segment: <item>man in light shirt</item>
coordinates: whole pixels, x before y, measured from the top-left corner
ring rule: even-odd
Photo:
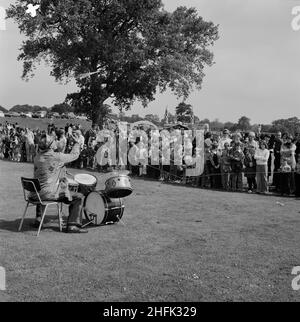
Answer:
[[[78,142],[80,146],[80,151],[82,151],[84,146],[85,140],[83,135],[82,134],[81,130],[76,130],[75,133],[78,139]]]
[[[35,151],[34,136],[33,132],[27,128],[26,127],[25,136],[24,134],[25,140],[26,156],[27,162],[33,162],[34,155]]]

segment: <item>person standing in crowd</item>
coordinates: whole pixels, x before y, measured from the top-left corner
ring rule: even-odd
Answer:
[[[4,144],[4,157],[5,159],[9,159],[10,153],[10,142],[11,144],[10,137],[10,132],[8,129],[3,142]]]
[[[273,180],[273,184],[271,185],[275,186],[276,191],[279,191],[280,183],[280,176],[279,172],[281,165],[281,152],[280,154],[282,143],[282,136],[281,132],[277,132],[276,136],[275,136],[273,148],[274,154],[274,161]]]
[[[274,140],[271,140],[271,136],[267,135],[264,135],[263,140],[266,142],[267,148],[269,151],[270,152],[268,162],[268,174],[267,179],[269,184],[269,178],[271,177],[272,173],[272,160],[273,148]]]
[[[297,161],[295,169],[295,195],[296,197],[300,197],[300,154],[298,154],[297,157]]]
[[[26,144],[25,129],[21,128],[19,132],[20,151],[20,162],[25,162],[27,161],[26,150]],[[35,156],[35,153],[34,154]]]
[[[271,177],[274,171],[273,172],[274,156],[274,150],[275,140],[275,136],[273,133],[270,137],[270,142],[269,140],[268,146],[270,153],[269,159],[268,162],[268,168],[269,176]]]
[[[239,133],[235,135],[231,151],[230,149],[231,169],[231,190],[234,191],[242,191],[243,187],[243,176],[242,174],[244,165],[244,161],[245,157],[243,151],[243,146],[241,142],[240,141],[241,136]]]
[[[256,161],[256,168],[257,188],[257,193],[261,193],[265,194],[268,193],[268,183],[267,178],[268,172],[267,174],[268,168],[268,161],[270,153],[268,149],[267,150],[267,145],[265,141],[261,141],[259,144],[259,148],[255,152],[254,158]]]
[[[89,146],[95,148],[95,147],[97,144],[97,131],[92,131],[90,130],[85,133],[85,145],[86,143],[88,147]]]
[[[84,139],[85,139],[85,143],[88,147],[90,140],[96,140],[97,134],[97,130],[98,126],[95,124],[93,124],[91,128],[87,131],[86,131]]]
[[[246,146],[244,150],[245,159],[244,163],[245,165],[245,177],[247,178],[248,188],[248,193],[252,193],[253,191],[257,189],[256,178],[256,161],[254,158],[256,149],[253,148],[253,146],[249,145],[249,141],[247,146]]]
[[[57,138],[56,129],[53,125],[52,127],[50,127],[49,131],[49,135],[51,139],[53,142],[53,149],[56,150],[56,142]]]
[[[291,167],[288,163],[287,159],[283,159],[281,168],[280,169],[281,174],[280,177],[280,192],[282,196],[285,194],[290,195],[291,193],[291,171],[292,171]]]
[[[288,133],[283,133],[282,136],[282,144],[285,144],[287,140]]]
[[[76,131],[75,129],[75,133],[78,139],[78,143],[80,144],[80,149],[82,152],[85,142],[85,140],[81,130],[77,129]]]
[[[209,158],[208,162],[209,162],[210,183],[211,188],[217,189],[221,188],[221,181],[220,162],[220,156],[218,150],[218,143],[214,142],[211,147],[210,149]]]
[[[201,178],[201,188],[209,187],[211,183],[210,176],[210,170],[211,170],[209,158],[210,154],[210,150],[212,143],[212,134],[209,132],[208,131],[205,135],[204,146],[204,170],[203,175]]]
[[[248,138],[247,147],[251,149],[255,150],[259,148],[259,144],[258,143],[255,139],[255,137],[256,137],[254,132],[250,132],[248,135]]]
[[[56,144],[56,152],[63,153],[65,153],[67,142],[67,140],[65,135],[65,131],[62,127],[60,130],[59,128]]]
[[[17,133],[14,133],[16,134],[12,137],[11,144],[11,161],[20,162],[21,157],[20,148],[21,144],[20,143],[19,138]]]
[[[25,138],[26,156],[27,162],[28,162],[32,163],[35,155],[35,151],[34,136],[33,132],[30,129],[26,128],[25,133]]]
[[[281,152],[280,150],[282,160],[286,160],[288,164],[291,168],[291,173],[289,177],[290,178],[290,182],[291,192],[293,192],[295,188],[294,175],[294,173],[296,165],[296,157],[295,159],[296,146],[292,141],[293,139],[291,135],[287,134],[284,142],[281,147]]]
[[[244,155],[245,153],[245,177],[247,178],[248,188],[248,192],[251,193],[255,190],[257,189],[256,176],[256,161],[254,158],[255,152],[259,147],[258,143],[255,139],[256,137],[255,133],[251,131],[248,135],[248,139],[246,143],[245,144]]]
[[[137,144],[137,148],[136,153],[137,153],[136,158],[138,165],[139,168],[138,173],[139,176],[144,176],[142,175],[146,174],[146,168],[148,161],[148,154],[147,145],[142,141],[144,140],[140,140]]]
[[[300,133],[296,133],[295,136],[295,140],[294,144],[296,145],[296,149],[295,153],[296,157],[296,162],[300,161],[299,160],[300,152]]]
[[[86,147],[87,145],[87,152],[86,150],[88,168],[95,170],[97,166],[97,161],[95,156],[98,150],[103,144],[102,139],[103,141],[103,137],[100,135],[99,130],[99,126],[93,124],[91,128],[87,131],[86,132],[84,136]]]
[[[0,159],[4,159],[4,144],[5,134],[1,123],[0,128]]]
[[[224,150],[226,142],[229,146],[230,146],[232,139],[229,137],[230,133],[228,129],[224,129],[223,132],[223,134],[219,141],[219,150]]]
[[[77,139],[80,149],[80,154],[79,158],[72,163],[72,167],[73,166],[80,169],[82,167],[83,159],[81,152],[84,150],[84,145],[85,140],[81,130],[78,130],[77,127],[74,126],[73,129],[73,133],[72,135],[77,137]],[[75,142],[72,142],[72,146],[74,143]]]
[[[37,129],[34,134],[34,138],[35,150],[35,155],[37,155],[38,151],[38,145],[41,138],[42,133],[40,129]]]
[[[15,156],[15,150],[18,143],[17,132],[15,128],[12,128],[10,132],[9,143],[9,160],[14,161],[15,161],[14,154]]]
[[[204,141],[207,148],[210,148],[212,143],[212,134],[209,132],[207,132],[205,136],[205,140]]]
[[[48,132],[50,136],[54,137],[55,136],[56,138],[56,127],[54,123],[50,123],[48,127]]]
[[[94,170],[96,169],[97,163],[95,156],[97,152],[101,145],[101,141],[97,142],[97,132],[95,132],[95,136],[90,136],[88,141],[87,150],[88,151],[87,154],[88,156],[87,161],[88,167]]]
[[[220,166],[222,183],[222,187],[227,191],[229,190],[230,186],[230,179],[231,167],[230,148],[230,144],[227,142],[224,143],[224,148],[221,153],[220,160]]]

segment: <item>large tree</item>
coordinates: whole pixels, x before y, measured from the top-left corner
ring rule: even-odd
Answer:
[[[287,119],[282,119],[276,120],[272,122],[272,130],[273,132],[280,131],[294,135],[296,133],[300,133],[300,119],[296,117],[292,117]]]
[[[4,113],[8,112],[8,110],[0,105],[0,111],[4,112]]]
[[[56,104],[51,107],[51,112],[53,112],[61,114],[66,113],[73,112],[73,110],[71,106],[65,103],[59,103],[61,104]]]
[[[18,58],[24,65],[23,78],[27,79],[32,76],[36,64],[44,60],[52,67],[51,75],[58,81],[69,80],[75,77],[79,92],[67,95],[67,100],[78,110],[87,112],[94,122],[101,121],[105,115],[104,102],[111,97],[118,107],[128,109],[135,99],[140,99],[146,107],[148,102],[153,100],[157,90],[164,91],[169,88],[180,97],[187,98],[194,86],[200,90],[204,74],[204,66],[213,64],[213,55],[210,48],[218,37],[218,27],[199,16],[194,8],[179,7],[172,13],[165,11],[161,0],[45,0],[39,1],[17,0],[7,11],[7,16],[17,22],[20,30],[27,37],[21,47],[21,53]],[[28,3],[41,3],[36,18],[25,12]],[[84,73],[88,77],[79,77]]]
[[[237,126],[240,130],[245,131],[249,130],[251,127],[250,120],[251,119],[245,116],[242,116],[238,121],[238,122]]]

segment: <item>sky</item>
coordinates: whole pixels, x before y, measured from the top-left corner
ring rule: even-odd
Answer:
[[[211,67],[206,68],[202,89],[193,91],[186,103],[193,105],[194,113],[201,119],[219,120],[223,122],[230,121],[236,122],[240,117],[246,115],[251,119],[251,123],[270,123],[276,119],[300,116],[300,32],[292,29],[292,20],[296,17],[292,15],[292,8],[300,5],[300,0],[163,0],[166,10],[173,11],[179,6],[195,7],[200,15],[206,20],[219,25],[220,38],[212,48],[215,64]],[[17,104],[40,105],[50,107],[63,101],[68,93],[77,91],[74,80],[67,85],[58,83],[49,75],[51,71],[42,65],[36,71],[35,77],[28,82],[21,79],[22,69],[22,63],[16,60],[23,37],[19,32],[17,27],[10,19],[6,24],[6,30],[0,30],[0,105],[8,109]],[[162,118],[167,107],[172,114],[180,101],[169,91],[163,94],[158,94],[154,102],[150,103],[146,109],[139,103],[135,103],[132,108],[127,114],[139,114],[143,116],[147,114],[157,114]],[[9,0],[0,0],[0,7],[5,8],[15,1]]]

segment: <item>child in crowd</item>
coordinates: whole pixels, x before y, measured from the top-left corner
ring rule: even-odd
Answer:
[[[232,191],[242,191],[243,187],[242,174],[244,163],[244,158],[245,158],[244,154],[242,150],[242,145],[239,141],[235,141],[231,150],[230,149],[231,167],[232,170],[231,175],[231,187]]]
[[[224,148],[221,154],[220,159],[220,167],[221,171],[222,185],[225,190],[229,190],[230,184],[231,163],[230,154],[230,144],[229,142],[225,142],[224,144]]]

